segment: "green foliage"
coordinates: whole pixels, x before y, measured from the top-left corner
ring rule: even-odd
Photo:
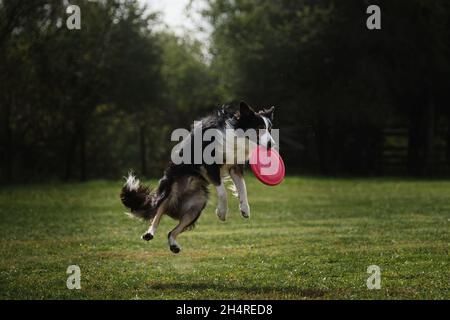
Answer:
[[[146,174],[159,175],[164,166],[162,159],[170,155],[169,130],[179,126],[189,127],[190,117],[215,105],[221,100],[217,96],[213,79],[200,51],[200,44],[152,30],[159,22],[157,14],[140,7],[137,0],[118,1],[114,0],[93,2],[85,0],[70,2],[81,7],[81,30],[67,30],[66,25],[66,9],[61,1],[3,1],[0,5],[1,22],[0,27],[0,110],[2,123],[0,136],[1,160],[1,182],[58,179],[86,179],[96,177],[116,178],[131,168]],[[146,158],[151,158],[153,163],[147,163]]]
[[[380,4],[382,13],[382,30],[370,31],[365,26],[367,1],[209,0],[207,8],[203,13],[213,27],[212,41],[213,67],[220,78],[222,87],[228,97],[242,97],[259,106],[277,105],[277,124],[282,128],[281,143],[289,166],[296,166],[300,163],[305,167],[325,174],[336,173],[379,173],[381,169],[374,159],[379,158],[383,144],[382,129],[391,126],[409,126],[410,134],[409,152],[411,165],[420,171],[427,167],[432,172],[432,148],[435,137],[430,132],[438,120],[448,114],[443,107],[448,99],[449,59],[450,42],[448,18],[450,7],[446,1],[399,1],[391,2],[375,1],[370,4]]]
[[[325,174],[386,174],[383,155],[393,147],[384,129],[395,129],[407,133],[400,137],[404,155],[394,173],[406,172],[416,175],[430,175],[448,171],[450,155],[449,113],[450,60],[449,1],[373,1],[382,7],[382,30],[370,31],[365,27],[367,1],[207,0],[202,13],[212,27],[209,55],[204,56],[205,45],[187,36],[180,36],[161,30],[158,14],[140,7],[137,0],[72,1],[81,7],[81,30],[68,30],[65,24],[67,16],[64,2],[59,0],[3,0],[0,6],[0,183],[99,178],[117,178],[131,168],[146,176],[159,176],[171,151],[170,133],[173,128],[189,127],[194,120],[230,100],[245,100],[258,107],[277,106],[275,125],[281,129],[281,150],[291,173],[295,171]]]
[[[221,101],[217,87],[216,80],[212,75],[209,67],[206,62],[202,52],[202,46],[198,41],[187,38],[180,38],[170,33],[160,34],[160,40],[164,45],[162,73],[167,86],[166,97],[165,101],[171,109],[172,124],[178,127],[188,127],[192,124],[193,116],[203,115],[220,105]]]

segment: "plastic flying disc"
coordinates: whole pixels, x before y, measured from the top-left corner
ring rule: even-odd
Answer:
[[[249,160],[251,169],[256,177],[263,183],[270,186],[275,186],[279,184],[284,180],[285,174],[285,166],[283,161],[281,157],[278,152],[274,149],[268,149],[262,146],[258,146],[253,152]]]

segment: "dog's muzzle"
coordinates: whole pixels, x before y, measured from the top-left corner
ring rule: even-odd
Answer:
[[[276,144],[273,138],[268,130],[266,130],[261,136],[260,134],[259,143],[259,144],[269,149],[275,146]]]

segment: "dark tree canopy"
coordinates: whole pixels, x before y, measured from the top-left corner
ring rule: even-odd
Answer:
[[[349,173],[370,174],[384,173],[379,161],[385,148],[394,147],[400,141],[391,141],[382,131],[391,127],[406,127],[407,133],[408,173],[421,175],[434,172],[436,144],[445,143],[449,149],[448,130],[448,102],[450,43],[449,30],[450,5],[445,1],[371,1],[382,8],[382,29],[374,31],[366,29],[367,1],[332,1],[210,0],[204,14],[213,26],[213,66],[221,76],[221,84],[229,97],[244,97],[255,104],[280,106],[277,114],[281,131],[282,146],[291,166],[327,174]]]
[[[277,106],[275,125],[281,129],[281,151],[287,163],[288,173],[351,174],[373,175],[400,174],[438,176],[450,173],[450,95],[450,3],[443,0],[371,1],[382,9],[382,30],[367,30],[366,25],[368,2],[363,0],[342,1],[282,0],[205,0],[202,15],[210,23],[212,32],[205,58],[205,45],[191,37],[177,35],[163,28],[158,13],[149,8],[142,8],[137,0],[70,1],[82,9],[81,30],[66,29],[66,2],[61,0],[2,0],[0,4],[0,173],[1,183],[106,178],[119,178],[131,168],[147,176],[159,176],[171,153],[170,133],[175,128],[188,128],[195,119],[232,100],[245,100],[255,107]]]

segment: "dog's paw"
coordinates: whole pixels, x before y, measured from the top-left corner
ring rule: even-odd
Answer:
[[[247,220],[250,216],[250,208],[248,203],[241,203],[240,205],[240,209],[242,217],[246,218]]]
[[[181,250],[181,248],[177,245],[170,245],[170,249],[173,253],[178,254]]]
[[[219,208],[219,206],[216,210],[216,214],[221,221],[225,221],[226,220],[227,210],[228,212],[227,208]]]
[[[141,239],[145,241],[149,241],[152,240],[154,236],[150,233],[148,232],[144,234],[141,237]]]

